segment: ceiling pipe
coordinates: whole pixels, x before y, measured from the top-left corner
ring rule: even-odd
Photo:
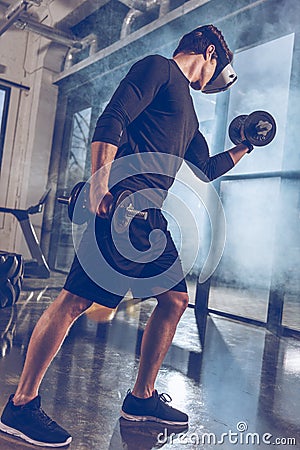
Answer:
[[[40,23],[32,20],[32,19],[21,17],[15,24],[16,27],[23,30],[27,30],[37,34],[53,41],[71,48],[83,49],[83,43],[70,34],[66,33],[62,31]]]
[[[42,0],[18,0],[18,1],[9,6],[6,11],[4,16],[6,20],[10,20],[11,18],[16,16],[14,15],[17,13],[22,13],[29,5],[33,5],[40,6]]]
[[[13,23],[18,29],[27,30],[37,34],[57,43],[64,45],[70,48],[74,48],[80,50],[86,46],[86,38],[82,41],[76,38],[72,35],[38,22],[28,17],[24,14],[31,5],[40,6],[43,0],[18,0],[8,7],[4,15],[4,19],[0,25],[0,36],[6,32],[11,26]],[[90,40],[91,47],[95,46],[94,40]]]
[[[160,2],[159,17],[161,17],[168,13],[170,10],[170,0],[161,0]]]
[[[87,47],[89,47],[89,56],[95,54],[98,49],[98,38],[96,34],[92,33],[82,39],[81,40],[80,42],[82,43],[83,49]]]
[[[136,9],[143,12],[146,12],[150,10],[159,5],[160,5],[160,0],[120,0],[121,2],[131,9]]]
[[[26,16],[26,12],[29,6],[35,5],[36,6],[40,6],[43,0],[17,0],[16,2],[7,8],[4,15],[4,19],[0,25],[0,36],[11,27],[12,23],[16,28],[32,32],[59,44],[61,44],[69,48],[65,59],[64,68],[69,68],[73,63],[73,55],[88,47],[89,47],[89,56],[95,54],[98,49],[98,43],[97,36],[91,33],[91,34],[79,40],[75,36],[36,21]]]
[[[161,17],[170,11],[170,0],[119,0],[124,4],[130,8],[130,9],[125,17],[122,25],[120,37],[121,39],[125,37],[131,33],[132,26],[137,17],[146,14],[150,11],[159,6],[159,17]]]
[[[0,36],[4,34],[19,17],[27,8],[27,2],[23,1],[21,1],[17,3],[19,4],[17,5],[11,5],[6,11],[4,15],[4,20],[1,21],[0,26]]]
[[[8,21],[14,18],[15,18],[16,15],[19,14],[24,11],[27,6],[27,2],[23,0],[21,0],[7,8],[4,15],[4,18]]]
[[[40,6],[42,0],[18,0],[7,8],[4,14],[4,18],[3,19],[0,23],[0,36],[4,34],[11,26],[14,23],[20,18],[23,13],[27,11],[30,6]]]
[[[92,33],[81,40],[82,47],[81,49],[75,48],[70,48],[65,58],[64,66],[64,70],[66,70],[70,68],[73,64],[73,58],[75,54],[88,47],[89,47],[89,56],[93,55],[97,52],[98,48],[98,36]]]
[[[124,19],[123,22],[120,35],[120,39],[122,39],[128,35],[131,31],[132,25],[137,17],[139,17],[145,13],[139,10],[135,9],[130,9]]]

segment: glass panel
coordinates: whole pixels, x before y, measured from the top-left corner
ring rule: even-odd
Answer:
[[[286,119],[293,48],[294,35],[292,34],[284,37],[241,52],[235,56],[234,65],[239,77],[238,82],[230,92],[228,115],[228,126],[233,117],[260,109],[269,111],[276,119],[278,129],[276,139],[265,149],[257,149],[254,157],[244,158],[231,173],[268,172],[282,169],[282,164]],[[220,95],[202,95],[197,92],[191,91],[199,123],[200,129],[204,134],[211,149],[216,136],[216,99],[222,100]],[[207,252],[209,233],[206,226],[210,227],[205,210],[195,219],[201,243],[198,255],[187,279],[190,296],[190,301],[194,302],[197,277],[203,262],[203,254]],[[183,266],[188,265],[189,255],[194,252],[195,236],[191,223],[183,209],[177,209],[177,216],[184,218],[180,231],[186,232],[187,237],[178,235],[178,226],[171,221],[169,228],[176,244],[180,251]],[[271,261],[268,261],[267,276],[264,280],[264,290],[262,304],[260,312],[253,313],[252,309],[253,293],[248,299],[248,294],[243,293],[245,311],[245,301],[252,305],[249,314],[266,318],[267,302],[271,276]],[[194,210],[199,210],[198,202],[189,192],[181,192],[183,188],[176,183],[172,189],[185,199],[185,206]],[[260,199],[263,204],[258,203],[256,208],[264,213],[264,202],[268,202],[267,197],[268,187],[262,187],[266,190],[264,199]],[[223,289],[224,299],[228,294],[230,303],[232,293],[227,286],[226,295]],[[278,65],[278,52],[283,55],[282,64]],[[227,137],[225,148],[233,147]],[[256,277],[261,270],[258,265],[254,270]],[[204,188],[196,187],[196,192],[203,192]],[[251,279],[248,278],[247,290]],[[190,175],[190,183],[192,183],[192,175]],[[272,83],[265,82],[272,79]],[[182,171],[189,170],[183,167]],[[251,195],[251,188],[248,195]]]
[[[278,251],[275,241],[279,215],[280,193],[280,178],[257,178],[257,179],[221,181],[221,191],[227,223],[227,236],[224,254],[220,264],[212,280],[209,301],[209,308],[266,322],[270,287],[274,268],[273,260]],[[228,126],[232,119],[241,114],[248,114],[255,110],[267,110],[275,117],[278,128],[274,141],[267,148],[257,148],[252,157],[246,157],[232,170],[230,174],[244,174],[268,172],[281,171],[283,166],[284,143],[294,38],[292,34],[241,52],[235,56],[234,65],[240,79],[230,92],[228,115]],[[278,53],[283,57],[282,63],[278,66]],[[232,146],[227,136],[226,148]]]
[[[286,123],[291,69],[294,39],[294,34],[283,37],[236,54],[234,60],[234,66],[238,76],[238,81],[230,91],[230,99],[228,113],[228,125],[234,117],[243,114],[248,114],[256,110],[266,110],[273,115],[277,123],[277,134],[274,140],[266,148],[256,149],[254,158],[244,158],[230,173],[240,173],[278,171],[282,169],[282,164]],[[227,136],[226,149],[233,145]],[[280,64],[278,64],[278,55],[280,55]]]
[[[272,405],[268,405],[269,409],[275,413],[278,419],[278,423],[282,422],[286,423],[290,430],[297,429],[299,422],[298,417],[300,394],[298,387],[300,374],[300,353],[299,342],[290,340],[283,343],[281,343],[279,356],[282,361],[279,361],[275,370],[276,376],[274,393],[274,400]],[[293,438],[293,432],[291,432],[290,438]]]
[[[223,256],[219,266],[213,277],[209,300],[209,307],[218,310],[259,320],[266,321],[269,293],[272,271],[272,265],[275,242],[276,221],[278,213],[278,202],[280,191],[280,178],[260,179],[233,181],[221,181],[221,195],[225,213],[227,225],[226,242]]]
[[[209,222],[206,210],[204,206],[208,190],[207,185],[199,181],[187,165],[184,162],[164,204],[164,209],[170,213],[165,213],[169,223],[169,229],[176,246],[179,252],[184,270],[187,275],[187,284],[190,303],[195,303],[196,286],[199,273],[207,254],[207,246],[206,227]],[[192,97],[199,122],[199,128],[204,135],[210,148],[212,145],[215,131],[216,99],[216,94],[210,95],[202,95],[198,92],[191,90]]]
[[[300,245],[300,235],[299,231],[300,219],[300,199],[299,195],[300,189],[300,180],[290,180],[285,182],[284,193],[282,220],[281,247],[282,249],[278,259],[283,261],[283,277],[282,284],[285,289],[283,317],[282,321],[283,325],[300,331]]]
[[[207,213],[204,206],[206,201],[208,185],[201,182],[191,171],[188,166],[184,163],[181,168],[163,206],[163,212],[168,221],[168,226],[177,249],[179,252],[184,271],[187,275],[187,283],[190,300],[190,303],[194,303],[195,299],[196,285],[198,276],[207,252],[207,248],[205,232],[208,219]]]
[[[91,108],[87,108],[74,114],[73,118],[72,129],[71,142],[68,160],[66,183],[66,187],[72,188],[77,182],[82,181],[85,177],[86,170],[87,156],[89,153],[89,139],[91,115]]]
[[[90,135],[91,108],[87,108],[74,114],[72,120],[72,128],[71,141],[68,157],[65,182],[66,191],[69,192],[77,182],[84,180],[87,172],[89,175],[90,159],[90,143],[89,139]],[[72,230],[70,221],[67,212],[67,207],[61,207],[61,220],[60,224],[58,245],[56,259],[56,268],[59,269],[65,270],[69,268],[73,259],[74,253],[72,237]]]

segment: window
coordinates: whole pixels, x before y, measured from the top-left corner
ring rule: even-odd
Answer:
[[[291,184],[289,190],[289,196],[282,202],[282,179],[284,179],[284,160],[290,151],[284,143],[286,130],[290,81],[294,41],[294,35],[291,34],[246,50],[236,54],[234,66],[239,78],[235,88],[231,89],[228,111],[228,126],[233,118],[241,114],[248,114],[255,110],[267,110],[274,116],[277,123],[277,133],[273,142],[265,148],[256,148],[252,154],[244,158],[230,173],[221,179],[220,191],[227,221],[227,231],[226,244],[222,260],[212,280],[209,305],[211,309],[266,322],[270,289],[272,289],[272,277],[288,273],[292,287],[290,291],[294,296],[296,287],[295,274],[287,264],[294,252],[295,240],[290,231],[296,227],[294,224],[296,215],[291,215],[293,222],[284,231],[286,241],[285,252],[281,256],[281,266],[275,263],[278,250],[278,231],[282,226],[282,217],[286,217],[292,201],[296,204],[297,183]],[[228,138],[224,147],[229,148],[231,145]],[[278,54],[280,54],[280,67],[278,63]]]
[[[230,92],[230,97],[228,113],[228,125],[234,117],[243,114],[248,114],[256,110],[266,110],[273,115],[277,123],[277,135],[271,144],[265,148],[258,148],[254,157],[245,158],[233,169],[232,173],[240,174],[282,171],[284,161],[285,137],[291,72],[294,42],[294,33],[280,38],[246,50],[237,54],[234,60],[234,66],[239,78],[236,84]],[[225,147],[229,148],[232,144],[228,138]],[[277,59],[280,54],[280,65]]]
[[[63,174],[64,181],[63,184],[66,192],[69,193],[76,183],[86,179],[90,174],[90,140],[91,116],[92,108],[88,107],[72,114],[71,121],[70,138],[68,152],[64,161],[65,167]],[[67,209],[64,205],[61,209],[62,213],[60,222],[58,228],[58,238],[56,258],[56,268],[64,270],[70,266],[74,255],[72,236],[72,227],[67,213]]]
[[[68,157],[66,187],[71,188],[79,181],[83,180],[87,171],[86,166],[89,162],[89,138],[90,130],[91,112],[91,108],[89,107],[74,114],[73,117],[71,143]]]

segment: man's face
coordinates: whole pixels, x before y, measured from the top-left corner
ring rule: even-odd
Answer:
[[[211,55],[207,55],[207,57],[201,65],[201,67],[199,71],[198,80],[194,82],[191,82],[191,87],[195,90],[203,90],[204,88],[214,75],[217,65],[217,59]]]

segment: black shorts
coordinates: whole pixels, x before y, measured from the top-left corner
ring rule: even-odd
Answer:
[[[170,290],[182,292],[187,292],[186,284],[180,259],[170,233],[167,229],[167,222],[159,209],[148,209],[148,219],[144,221],[137,219],[132,219],[128,232],[120,235],[113,232],[109,221],[97,217],[94,222],[89,224],[80,239],[72,265],[64,286],[65,290],[94,302],[113,308],[117,306],[130,289],[134,298],[149,298]]]

